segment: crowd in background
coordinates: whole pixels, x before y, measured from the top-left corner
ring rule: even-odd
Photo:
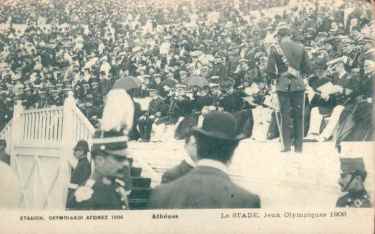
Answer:
[[[314,75],[308,78],[306,122],[310,120],[310,110],[315,107],[326,107],[328,113],[338,104],[348,106],[354,103],[367,103],[355,118],[361,119],[364,113],[372,113],[369,105],[372,92],[371,60],[366,35],[371,31],[369,27],[372,17],[371,12],[365,5],[348,3],[338,8],[329,2],[305,4],[274,13],[264,12],[267,8],[281,6],[289,1],[263,0],[261,5],[248,1],[240,1],[240,10],[233,4],[222,6],[219,1],[191,4],[186,2],[168,7],[158,7],[156,1],[133,2],[120,0],[102,1],[75,0],[57,1],[31,1],[0,5],[0,38],[0,130],[11,118],[18,85],[22,87],[22,100],[25,108],[40,108],[63,104],[66,89],[72,87],[78,106],[94,125],[98,125],[103,107],[103,98],[117,79],[133,76],[139,83],[139,87],[128,92],[134,97],[152,97],[149,108],[142,111],[140,105],[136,108],[136,118],[149,124],[140,124],[138,137],[149,139],[150,125],[156,120],[167,119],[175,124],[179,117],[185,117],[205,111],[205,107],[220,109],[234,113],[260,105],[267,108],[272,106],[266,101],[272,92],[274,81],[270,79],[267,69],[268,52],[274,41],[273,36],[279,22],[286,22],[290,27],[290,36],[305,45],[311,58]],[[350,77],[342,86],[354,91],[349,94],[329,94],[328,98],[318,90],[324,80],[331,80],[343,72],[338,67],[338,63]],[[269,139],[277,135],[270,130]]]

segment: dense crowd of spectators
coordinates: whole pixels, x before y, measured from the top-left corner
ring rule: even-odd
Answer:
[[[328,104],[328,114],[338,104],[336,94],[322,94],[318,89],[322,84],[323,79],[330,80],[344,71],[338,71],[337,64],[341,64],[345,72],[350,76],[347,89],[356,91],[346,95],[340,95],[340,104],[348,105],[356,98],[366,99],[372,97],[372,75],[369,68],[372,64],[368,55],[368,43],[366,39],[372,17],[371,12],[364,4],[347,5],[337,8],[328,3],[305,4],[279,12],[251,11],[268,8],[287,4],[288,1],[264,1],[260,4],[253,5],[253,1],[240,1],[240,6],[246,5],[248,10],[239,10],[233,4],[215,8],[216,1],[192,4],[185,3],[178,5],[158,7],[156,1],[136,2],[116,0],[107,1],[70,0],[42,2],[21,1],[8,5],[0,5],[0,21],[2,26],[0,33],[0,129],[11,119],[16,87],[23,85],[22,101],[26,108],[38,108],[54,105],[63,105],[65,88],[72,86],[79,107],[95,126],[99,121],[103,106],[103,98],[115,81],[123,77],[133,76],[140,81],[139,89],[129,91],[134,96],[153,96],[149,110],[143,113],[139,108],[136,118],[173,116],[177,118],[201,111],[206,105],[234,113],[258,105],[269,106],[265,101],[272,90],[273,83],[267,72],[267,54],[273,42],[273,33],[281,20],[289,25],[292,38],[304,44],[310,55],[315,76],[308,81],[310,93],[308,110]]]

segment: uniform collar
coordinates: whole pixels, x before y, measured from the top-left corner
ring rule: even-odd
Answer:
[[[362,190],[360,191],[356,191],[347,193],[352,197],[356,197],[355,198],[361,197],[368,196],[367,192],[366,190]]]
[[[211,167],[222,171],[226,174],[228,174],[228,170],[227,166],[223,163],[215,160],[209,159],[202,159],[198,161],[197,165],[200,166]]]

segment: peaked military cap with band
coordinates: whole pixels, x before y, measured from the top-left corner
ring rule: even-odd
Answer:
[[[340,158],[341,167],[342,173],[347,174],[360,175],[366,177],[366,172],[364,163],[362,158]]]

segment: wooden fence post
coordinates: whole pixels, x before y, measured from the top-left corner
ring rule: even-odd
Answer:
[[[21,116],[24,110],[24,107],[22,106],[22,102],[21,100],[17,100],[15,105],[14,106],[11,128],[9,131],[11,131],[11,133],[10,142],[7,142],[10,156],[11,156],[11,166],[15,168],[15,156],[16,158],[15,151],[16,153],[15,148],[16,146],[20,141],[22,137],[23,131],[22,132],[23,122]]]
[[[74,121],[73,116],[73,109],[75,105],[75,100],[72,91],[69,91],[67,97],[64,102],[63,113],[63,124],[62,147],[62,154],[60,158],[61,164],[61,171],[60,171],[62,179],[63,184],[67,186],[64,187],[64,194],[62,204],[66,205],[67,193],[68,189],[67,185],[69,184],[71,171],[68,161],[68,159],[73,153],[73,143],[74,145],[73,139],[74,135],[73,122]]]

